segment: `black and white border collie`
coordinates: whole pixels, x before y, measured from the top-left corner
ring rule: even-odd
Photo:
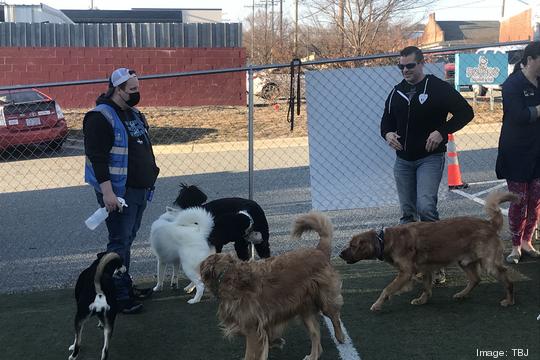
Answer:
[[[249,243],[253,244],[257,253],[260,258],[266,258],[270,257],[269,237],[269,228],[266,216],[262,208],[255,201],[243,198],[220,198],[206,203],[207,195],[194,185],[181,184],[181,189],[174,204],[182,209],[194,207],[202,207],[213,215],[214,219],[214,227],[209,237],[209,241],[215,248],[217,253],[222,252],[223,246],[230,242],[234,242],[234,247],[238,257],[242,260],[250,260]]]
[[[77,358],[80,350],[81,338],[83,328],[85,321],[93,315],[98,317],[104,332],[104,342],[101,355],[101,360],[107,359],[109,343],[111,338],[118,309],[115,293],[115,288],[113,278],[114,274],[118,272],[126,272],[122,259],[119,255],[113,252],[107,253],[103,252],[98,254],[96,260],[86,269],[79,275],[75,289],[75,297],[77,305],[77,310],[74,321],[75,333],[75,342],[68,348],[73,353],[69,356],[69,360],[73,360]]]

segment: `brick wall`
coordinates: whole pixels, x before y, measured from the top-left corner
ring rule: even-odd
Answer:
[[[533,30],[531,20],[531,11],[530,9],[516,15],[502,21],[500,26],[500,30],[499,41],[501,42],[523,40],[531,40],[533,37]]]
[[[0,48],[0,86],[84,80],[106,79],[115,68],[126,67],[133,69],[140,75],[146,75],[241,67],[245,66],[246,56],[244,48],[183,48],[159,49],[151,48],[36,48],[21,47],[17,48]],[[246,77],[244,72],[226,73],[226,74],[148,80],[141,81],[141,106],[186,106],[209,105],[246,105]],[[94,105],[96,97],[107,89],[107,84],[97,84],[46,88],[41,90],[56,99],[65,108],[89,108]]]
[[[418,42],[423,45],[432,44],[441,42],[445,41],[444,37],[444,33],[436,21],[434,12],[429,15],[428,21],[424,29],[424,32]]]

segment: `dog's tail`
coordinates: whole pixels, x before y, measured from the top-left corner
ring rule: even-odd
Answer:
[[[200,207],[191,207],[187,209],[179,212],[174,221],[177,226],[190,227],[197,226],[198,230],[205,239],[209,239],[208,238],[214,226],[214,219],[211,213]]]
[[[121,257],[115,252],[111,252],[104,255],[100,260],[96,269],[94,279],[94,283],[96,295],[94,302],[89,305],[89,310],[97,312],[106,311],[110,309],[105,296],[101,287],[101,279],[105,270],[106,266],[111,262],[117,260],[121,261]]]
[[[503,223],[503,217],[500,208],[500,204],[508,201],[515,202],[520,198],[516,194],[509,192],[492,192],[487,198],[485,204],[485,210],[489,218],[489,220],[495,228],[499,231],[501,230]]]
[[[331,246],[333,231],[333,226],[330,219],[324,214],[317,212],[310,212],[310,213],[299,216],[295,221],[292,232],[292,238],[299,238],[305,231],[314,231],[318,233],[320,237],[320,240],[317,248],[325,253],[330,259],[331,251]]]
[[[200,206],[207,200],[206,194],[195,185],[189,185],[182,183],[181,188],[177,197],[174,204],[183,209],[191,207]]]

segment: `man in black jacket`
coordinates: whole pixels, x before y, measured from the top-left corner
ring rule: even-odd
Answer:
[[[135,107],[140,100],[139,83],[135,71],[120,67],[111,74],[107,93],[100,95],[96,102],[97,106],[86,114],[83,123],[84,142],[86,158],[85,171],[85,181],[93,186],[99,204],[109,212],[106,222],[109,234],[107,252],[116,252],[123,258],[124,264],[129,272],[131,247],[140,225],[147,201],[151,199],[153,188],[159,172],[152,149],[145,117]],[[151,293],[151,289],[134,289],[130,275],[126,272],[115,280],[116,294],[122,313],[136,313],[142,309],[142,305],[134,299],[148,297]],[[127,206],[123,207],[118,198],[123,198]]]
[[[394,174],[402,215],[399,223],[406,223],[416,221],[436,221],[440,218],[437,210],[438,190],[444,169],[446,146],[448,135],[459,130],[475,117],[472,108],[460,94],[446,82],[432,75],[425,75],[423,71],[424,61],[422,50],[410,45],[401,51],[398,66],[405,79],[395,86],[387,98],[381,122],[381,134],[391,148],[396,149],[396,159],[394,167]],[[453,117],[447,120],[448,113],[452,113]],[[439,282],[444,282],[442,275]]]

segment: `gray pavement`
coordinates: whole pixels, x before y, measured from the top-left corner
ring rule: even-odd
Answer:
[[[78,273],[89,264],[97,253],[105,248],[107,233],[103,225],[90,232],[82,222],[98,207],[90,187],[82,183],[83,158],[77,147],[64,149],[60,154],[20,161],[8,160],[0,163],[0,260],[0,292],[4,293],[73,286]],[[142,225],[133,247],[132,274],[135,279],[152,280],[155,272],[155,261],[148,244],[149,226],[175,198],[181,182],[200,185],[211,199],[228,196],[248,197],[248,182],[246,145],[235,143],[185,147],[159,147],[156,152],[162,170],[154,199],[146,211]],[[279,253],[301,246],[313,246],[317,240],[311,235],[298,242],[289,239],[290,226],[296,216],[311,209],[311,199],[307,139],[297,139],[256,143],[256,155],[254,179],[254,197],[266,211],[270,223],[272,252]],[[334,222],[335,228],[334,255],[345,244],[353,233],[367,228],[395,224],[399,216],[399,207],[395,204],[387,207],[327,212]],[[496,150],[492,147],[468,149],[458,145],[462,172],[465,181],[482,181],[494,179],[493,169]],[[449,192],[443,184],[440,195],[440,210],[443,217],[467,214],[482,214],[482,207],[478,203]],[[489,184],[479,184],[468,190],[472,193],[489,188]],[[485,128],[481,136],[495,136],[495,132]],[[481,135],[470,133],[458,134],[458,139]],[[485,142],[491,146],[493,140]]]

